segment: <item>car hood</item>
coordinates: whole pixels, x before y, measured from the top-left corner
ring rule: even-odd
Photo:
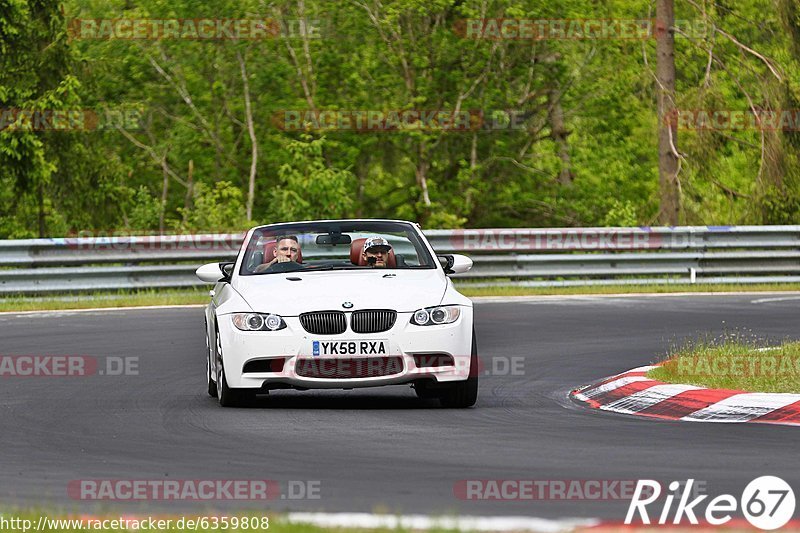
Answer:
[[[393,309],[399,312],[412,312],[420,308],[440,304],[447,285],[446,278],[437,270],[383,270],[371,269],[305,273],[289,273],[241,276],[235,281],[234,286],[254,311],[275,313],[285,316],[296,316],[307,311],[326,310]],[[350,308],[342,307],[346,301],[354,305]]]

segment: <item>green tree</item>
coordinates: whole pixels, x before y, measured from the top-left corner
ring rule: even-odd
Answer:
[[[281,166],[278,172],[280,182],[274,193],[270,196],[268,213],[270,221],[288,221],[306,218],[322,219],[347,217],[352,211],[354,202],[351,193],[354,177],[349,170],[326,166],[323,153],[326,142],[325,137],[316,139],[304,134],[300,140],[287,141],[286,150],[291,157],[290,161]]]

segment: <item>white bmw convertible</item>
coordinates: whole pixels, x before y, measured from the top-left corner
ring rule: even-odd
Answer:
[[[478,360],[471,301],[457,291],[447,275],[469,271],[473,261],[461,255],[437,255],[416,223],[390,220],[333,220],[274,224],[250,229],[234,263],[209,263],[197,269],[197,275],[203,282],[216,283],[205,311],[208,393],[223,406],[247,405],[256,395],[279,389],[346,389],[392,385],[411,385],[419,398],[438,399],[444,407],[470,407],[476,402],[478,386]]]

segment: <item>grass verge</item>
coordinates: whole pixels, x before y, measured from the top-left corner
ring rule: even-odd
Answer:
[[[766,347],[764,342],[734,334],[724,336],[719,339],[691,343],[673,351],[661,365],[647,374],[650,378],[669,383],[684,384],[721,389],[730,389],[754,392],[800,393],[800,341],[784,341],[779,346]]]
[[[204,304],[209,300],[208,291],[210,287],[205,288],[176,290],[172,289],[86,293],[70,295],[54,295],[34,297],[10,297],[0,298],[0,311],[66,310],[71,309],[130,307],[139,306]],[[739,292],[773,292],[800,291],[800,284],[796,283],[770,284],[711,284],[617,285],[558,287],[522,287],[510,286],[480,287],[458,286],[459,291],[469,297],[492,296],[496,297],[550,295],[591,295],[614,294],[702,292],[724,293]]]
[[[0,299],[0,312],[5,311],[59,310],[75,309],[128,307],[143,306],[204,304],[209,301],[208,289],[170,290],[159,290],[123,291],[67,295],[32,297],[13,297]]]

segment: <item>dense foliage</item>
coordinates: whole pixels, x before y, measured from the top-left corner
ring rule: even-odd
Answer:
[[[559,0],[555,2],[474,0],[317,0],[196,2],[189,0],[0,0],[0,238],[60,235],[89,230],[230,230],[273,221],[354,216],[413,219],[428,227],[493,227],[647,225],[658,222],[659,202],[654,39],[486,39],[464,38],[465,19],[653,19],[653,3],[642,0]],[[800,0],[676,0],[676,105],[679,109],[740,112],[800,110]],[[800,122],[779,128],[680,128],[675,146],[680,155],[681,224],[800,223]],[[260,39],[110,39],[68,31],[80,19],[260,19],[281,22],[280,34]],[[311,115],[316,111],[468,111],[496,127],[344,131],[318,129],[310,122],[298,131],[281,122],[288,109]],[[80,110],[98,117],[79,130],[26,127],[20,110]],[[503,116],[520,122],[504,127]]]

